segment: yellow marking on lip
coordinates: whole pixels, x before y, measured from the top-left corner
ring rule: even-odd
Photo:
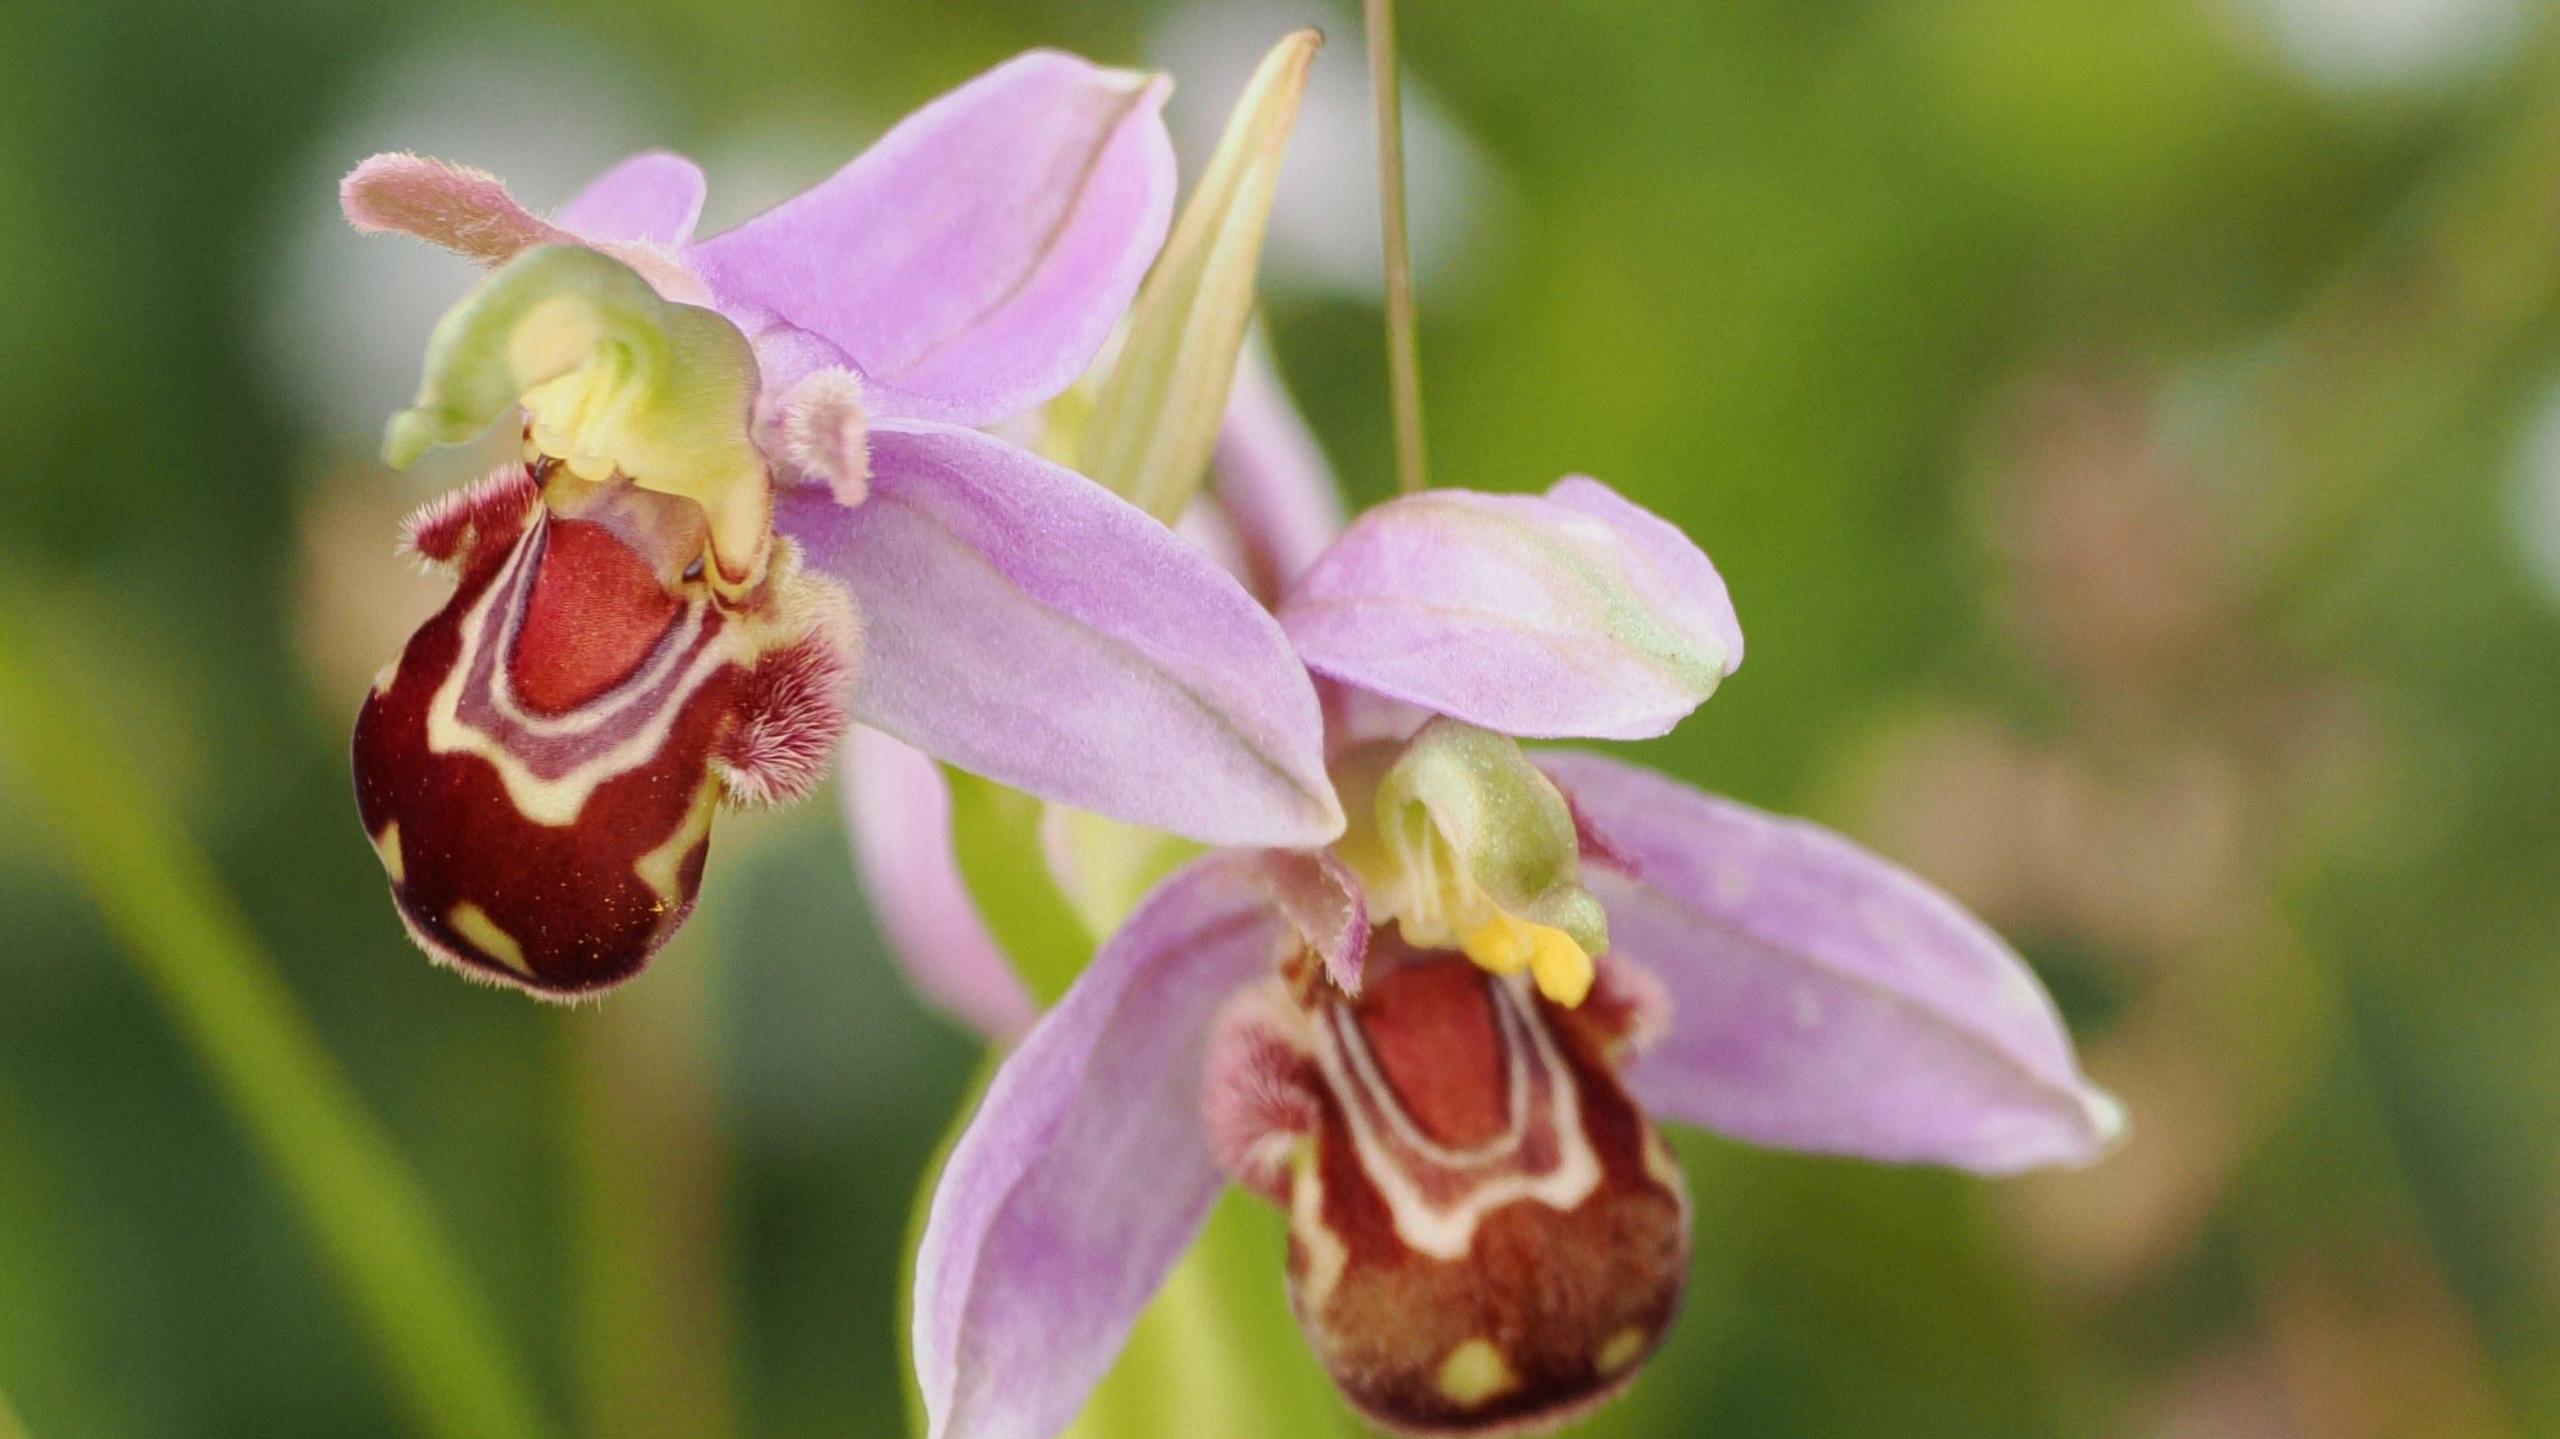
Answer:
[[[1646,1332],[1638,1326],[1628,1326],[1611,1335],[1595,1353],[1595,1366],[1604,1374],[1612,1374],[1627,1367],[1641,1357],[1646,1343]]]
[[[1491,1340],[1480,1337],[1468,1340],[1453,1348],[1441,1363],[1435,1380],[1440,1390],[1451,1402],[1468,1407],[1478,1406],[1517,1387],[1520,1380]]]
[[[446,920],[453,931],[500,965],[528,979],[534,978],[517,941],[499,926],[477,905],[465,902],[454,905]]]
[[[1348,1250],[1341,1238],[1330,1229],[1324,1218],[1324,1192],[1313,1143],[1300,1144],[1292,1155],[1291,1232],[1298,1239],[1305,1266],[1299,1282],[1299,1295],[1309,1313],[1321,1313],[1331,1299],[1348,1263]]]
[[[380,834],[372,837],[375,848],[391,883],[396,887],[405,883],[405,866],[398,823],[392,820]]]
[[[689,853],[709,832],[716,809],[720,788],[717,779],[706,777],[693,805],[668,839],[633,862],[635,872],[657,897],[662,913],[682,902],[682,888],[679,882],[681,866]]]

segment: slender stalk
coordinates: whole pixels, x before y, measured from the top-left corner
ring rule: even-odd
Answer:
[[[419,1432],[444,1439],[535,1439],[549,1432],[525,1377],[415,1177],[360,1101],[252,935],[205,858],[105,738],[111,731],[45,655],[51,646],[20,618],[48,612],[15,584],[0,587],[0,752],[24,820],[52,830],[55,853],[94,899],[146,987],[184,1036],[274,1173],[330,1265]]]
[[[1365,0],[1366,29],[1378,144],[1386,328],[1399,490],[1409,493],[1424,489],[1427,478],[1421,390],[1419,341],[1408,226],[1399,78],[1393,0]]]

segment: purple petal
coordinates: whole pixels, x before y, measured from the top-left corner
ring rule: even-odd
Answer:
[[[689,243],[704,203],[706,184],[702,171],[691,160],[663,150],[637,154],[608,169],[553,213],[552,222],[585,238],[643,243],[672,249]]]
[[[1724,581],[1707,556],[1678,527],[1629,500],[1590,476],[1568,475],[1545,492],[1550,501],[1607,523],[1630,549],[1644,559],[1635,576],[1648,604],[1679,617],[1679,623],[1711,632],[1725,649],[1724,674],[1738,670],[1744,656],[1744,639]]]
[[[1615,953],[1647,967],[1667,988],[1672,1009],[1665,1039],[1629,1066],[1630,1089],[1652,1110],[1749,1141],[1788,1148],[2001,1173],[2096,1160],[2122,1131],[2121,1108],[2082,1076],[2055,1006],[2021,959],[1989,929],[1941,892],[1829,831],[1707,795],[1636,767],[1590,754],[1541,755],[1542,766],[1640,868],[1640,881],[1592,864],[1585,880],[1607,908]]]
[[[856,727],[846,743],[842,794],[857,872],[895,958],[929,1000],[994,1039],[1009,1041],[1024,1032],[1036,1017],[1036,1003],[978,913],[954,862],[951,840],[951,800],[940,770],[931,759],[877,731]]]
[[[1272,364],[1266,339],[1257,333],[1240,354],[1214,458],[1215,484],[1209,495],[1229,521],[1245,555],[1247,585],[1268,600],[1283,594],[1342,532],[1345,517],[1338,487],[1324,454],[1284,388]]]
[[[1563,480],[1544,497],[1440,490],[1403,497],[1368,511],[1302,576],[1281,609],[1283,623],[1310,669],[1499,732],[1525,737],[1639,738],[1662,734],[1705,699],[1740,660],[1740,635],[1724,585],[1703,553],[1672,527],[1589,479]]]
[[[1199,860],[1161,884],[1000,1069],[942,1172],[917,1257],[913,1342],[917,1373],[934,1439],[1049,1439],[1073,1419],[1143,1308],[1192,1240],[1224,1181],[1207,1145],[1200,1093],[1205,1043],[1215,1013],[1241,987],[1268,972],[1285,927],[1270,905],[1257,857],[1227,854]]]
[[[976,431],[905,422],[874,427],[870,498],[849,509],[810,485],[784,492],[776,523],[805,546],[813,563],[851,587],[864,621],[867,654],[855,700],[857,718],[942,759],[1043,797],[1216,844],[1291,847],[1318,845],[1340,833],[1343,818],[1322,764],[1322,721],[1312,686],[1275,622],[1215,563],[1141,512],[1074,473]]]
[[[1044,50],[1020,56],[924,107],[834,177],[691,253],[720,303],[751,330],[799,331],[826,344],[867,378],[877,411],[975,425],[1027,410],[1062,391],[1086,368],[1129,303],[1166,234],[1174,191],[1173,156],[1160,116],[1167,81]]]

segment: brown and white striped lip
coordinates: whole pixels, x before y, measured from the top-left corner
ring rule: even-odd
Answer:
[[[785,798],[806,791],[843,724],[842,696],[850,662],[850,614],[832,588],[783,566],[747,603],[730,603],[695,573],[677,573],[632,542],[626,515],[556,512],[543,495],[549,471],[534,464],[435,509],[411,530],[420,554],[455,571],[457,590],[373,687],[357,723],[353,753],[360,814],[382,860],[404,925],[430,956],[470,976],[560,998],[593,992],[631,976],[683,922],[697,894],[713,816],[723,798]]]
[[[1291,1301],[1315,1353],[1348,1401],[1372,1423],[1399,1434],[1509,1434],[1542,1429],[1587,1411],[1628,1384],[1676,1316],[1689,1264],[1689,1209],[1676,1165],[1613,1071],[1627,1007],[1560,1008],[1522,979],[1491,976],[1457,952],[1409,950],[1381,933],[1362,994],[1353,999],[1323,984],[1261,987],[1236,1003],[1214,1046],[1208,1091],[1212,1137],[1232,1173],[1289,1210]]]

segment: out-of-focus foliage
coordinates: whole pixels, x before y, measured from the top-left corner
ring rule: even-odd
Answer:
[[[1724,568],[1751,639],[1751,662],[1650,761],[1718,789],[1837,823],[1942,880],[2018,938],[2065,999],[2096,1075],[2132,1106],[2131,1145],[2092,1173],[1997,1186],[1683,1141],[1700,1215],[1691,1311],[1634,1396],[1589,1427],[1607,1435],[2532,1435],[2560,1431],[2560,641],[2550,400],[2560,363],[2560,35],[2503,0],[1611,0],[1404,0],[1401,39],[1418,88],[1425,364],[1436,478],[1520,490],[1586,469],[1690,528]],[[972,1045],[908,996],[872,937],[827,805],[723,829],[697,924],[634,994],[559,1012],[433,973],[399,934],[347,793],[345,724],[430,591],[390,552],[399,512],[471,466],[390,477],[369,456],[466,272],[412,247],[342,234],[333,181],[368,151],[410,147],[498,169],[541,204],[630,148],[670,143],[707,161],[717,226],[824,173],[911,105],[1025,45],[1181,64],[1189,115],[1218,115],[1251,57],[1299,23],[1328,28],[1267,269],[1278,356],[1358,496],[1389,483],[1379,320],[1332,262],[1372,215],[1357,87],[1356,17],[1324,4],[738,0],[356,3],[19,0],[0,11],[0,543],[25,625],[218,870],[286,984],[411,1162],[562,1424],[586,1435],[880,1434],[898,1422],[897,1275],[913,1186],[973,1073]],[[0,773],[0,1391],[35,1436],[397,1433],[405,1413],[280,1189],[29,812],[34,787]]]

